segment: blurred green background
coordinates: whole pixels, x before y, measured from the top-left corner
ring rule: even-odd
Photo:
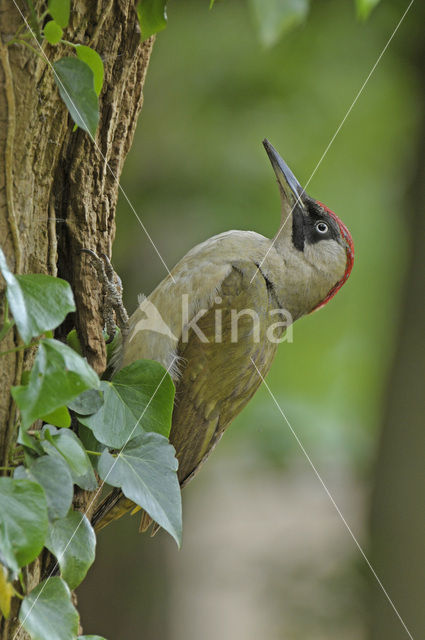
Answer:
[[[144,104],[134,143],[120,181],[169,268],[200,240],[229,229],[251,229],[270,237],[277,231],[280,215],[279,197],[273,173],[260,141],[268,136],[303,184],[313,175],[307,191],[333,209],[352,231],[356,254],[354,270],[347,284],[325,309],[295,323],[293,343],[281,345],[267,382],[360,543],[368,550],[369,497],[388,380],[400,319],[400,301],[408,263],[410,244],[403,198],[414,168],[420,113],[418,70],[412,65],[410,46],[418,19],[414,5],[316,172],[316,166],[408,3],[383,0],[365,23],[357,20],[352,0],[313,1],[308,19],[269,49],[261,45],[248,4],[240,0],[218,2],[210,12],[207,2],[182,0],[168,3],[168,27],[157,36],[145,85]],[[355,640],[366,637],[368,617],[364,607],[374,586],[361,555],[264,386],[236,420],[201,474],[184,492],[184,544],[180,553],[162,531],[155,539],[137,535],[137,521],[127,517],[99,536],[98,561],[79,592],[84,630],[105,635],[110,640],[133,638],[164,640],[191,640],[197,638]],[[126,307],[133,312],[139,292],[148,294],[167,273],[123,197],[119,202],[113,262],[124,283]],[[387,602],[390,625],[400,625]]]

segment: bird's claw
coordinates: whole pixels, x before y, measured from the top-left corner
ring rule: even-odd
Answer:
[[[128,333],[128,314],[122,302],[122,293],[123,289],[121,280],[114,270],[112,265],[107,255],[103,253],[98,256],[93,250],[84,248],[79,251],[91,255],[93,265],[101,282],[103,291],[103,316],[106,332],[108,336],[106,343],[110,343],[114,338],[116,331],[116,325],[120,328],[123,339]]]

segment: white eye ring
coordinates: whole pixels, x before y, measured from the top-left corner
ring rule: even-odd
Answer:
[[[316,230],[321,234],[326,234],[328,231],[328,226],[325,222],[321,221],[315,225]]]

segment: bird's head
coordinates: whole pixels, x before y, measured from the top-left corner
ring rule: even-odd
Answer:
[[[354,248],[351,234],[336,214],[322,203],[308,196],[303,189],[288,166],[266,138],[263,143],[276,175],[282,200],[282,221],[278,232],[273,241],[275,248],[285,254],[292,254],[302,258],[309,265],[323,273],[329,283],[329,290],[324,296],[311,310],[312,311],[322,307],[332,298],[346,281],[351,273],[354,257]]]

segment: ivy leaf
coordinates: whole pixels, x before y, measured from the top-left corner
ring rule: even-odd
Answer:
[[[58,429],[51,425],[45,425],[41,432],[41,445],[46,453],[56,456],[57,452],[68,463],[71,473],[78,476],[86,473],[90,463],[85,454],[84,448],[75,433],[66,429]]]
[[[275,45],[282,36],[284,34],[294,27],[303,22],[309,10],[310,0],[249,0],[250,7],[253,17],[258,29],[259,38],[263,45],[269,47]]]
[[[82,355],[82,351],[81,344],[78,337],[77,330],[73,329],[67,334],[66,339],[66,344],[80,355]]]
[[[60,325],[69,312],[76,311],[71,286],[64,280],[43,274],[14,275],[8,268],[4,254],[0,248],[0,269],[7,285],[6,295],[16,324],[23,341],[28,344],[32,338],[37,336]]]
[[[62,406],[50,413],[41,417],[43,421],[52,424],[57,427],[68,428],[71,424],[71,417],[69,412],[66,406]]]
[[[86,516],[80,512],[71,510],[66,517],[57,520],[50,526],[45,546],[56,556],[60,567],[62,577],[67,583],[70,589],[75,589],[82,581],[85,577],[89,568],[93,564],[95,557],[96,536],[92,527]]]
[[[27,469],[22,466],[18,467],[14,473],[14,478],[26,478],[36,481],[43,487],[46,497],[49,520],[65,517],[71,506],[73,495],[73,482],[70,470],[64,459],[60,456],[52,456],[44,455],[35,459]]]
[[[99,380],[97,375],[84,359],[66,345],[54,339],[41,339],[35,361],[30,374],[28,385],[12,387],[12,395],[20,409],[23,427],[27,428],[37,419],[47,415],[66,404],[86,389],[99,386]]]
[[[45,425],[42,431],[42,437],[41,444],[45,452],[52,456],[64,459],[68,465],[72,476],[73,482],[85,490],[92,491],[97,488],[97,481],[89,458],[81,442],[74,432],[68,429],[57,429],[50,425]]]
[[[103,62],[99,54],[94,50],[87,46],[81,45],[76,45],[76,52],[78,58],[89,66],[93,73],[94,79],[94,89],[97,96],[99,96],[103,85],[104,73],[104,67]]]
[[[87,64],[78,58],[70,57],[66,57],[59,60],[53,64],[55,75],[55,81],[58,87],[60,95],[76,125],[90,134],[93,139],[95,136],[99,119],[98,98],[94,89],[94,79],[93,72]]]
[[[93,433],[89,428],[81,424],[79,426],[78,435],[81,441],[87,452],[92,464],[93,468],[97,471],[98,463],[100,455],[106,447],[106,446],[98,442]],[[91,452],[95,452],[93,456]],[[97,452],[99,455],[96,455]]]
[[[136,7],[141,33],[141,41],[144,41],[153,35],[164,29],[167,25],[166,0],[141,0]]]
[[[90,415],[97,412],[103,404],[103,398],[99,390],[95,389],[90,389],[85,391],[72,401],[68,403],[68,407],[73,411],[81,415]]]
[[[23,600],[19,614],[19,619],[23,627],[29,634],[33,640],[73,640],[77,637],[79,624],[79,616],[71,601],[71,593],[65,582],[59,577],[51,577],[38,584]]]
[[[20,479],[1,477],[0,482],[0,551],[10,568],[14,570],[18,567],[23,567],[36,558],[43,547],[48,528],[47,506],[44,492],[40,484],[27,479]],[[11,552],[15,561],[11,562]]]
[[[8,573],[6,568],[0,564],[0,613],[7,619],[10,613],[10,605],[11,599],[14,595],[15,591],[12,584],[8,580]]]
[[[12,545],[12,541],[8,538],[7,532],[4,525],[0,519],[0,565],[7,567],[17,576],[19,572],[19,566],[17,562],[15,557],[14,552]]]
[[[79,418],[80,422],[92,429],[97,439],[108,446],[115,448],[119,448],[123,446],[134,431],[134,436],[143,432],[156,432],[168,437],[170,430],[175,388],[170,376],[158,362],[147,360],[137,360],[121,370],[109,381],[101,381],[101,388],[103,392],[104,400],[102,407],[93,415]]]
[[[56,45],[61,40],[63,35],[63,31],[61,27],[53,19],[45,24],[43,31],[45,39],[52,45]]]
[[[367,19],[370,13],[373,9],[381,0],[355,0],[356,4],[357,16],[362,20]]]
[[[123,451],[115,458],[105,449],[99,460],[98,471],[103,480],[112,486],[121,488],[125,496],[141,507],[159,524],[173,536],[179,547],[181,543],[182,527],[181,496],[177,473],[178,463],[174,455],[175,451],[164,436],[154,433],[150,433],[141,435],[129,442]]]
[[[20,425],[18,433],[17,443],[22,445],[28,449],[33,451],[39,455],[43,455],[43,450],[38,440],[32,436],[30,436]],[[24,449],[24,454],[29,452]]]
[[[69,21],[70,11],[70,0],[49,0],[48,5],[48,12],[57,23],[63,28],[67,27]]]

